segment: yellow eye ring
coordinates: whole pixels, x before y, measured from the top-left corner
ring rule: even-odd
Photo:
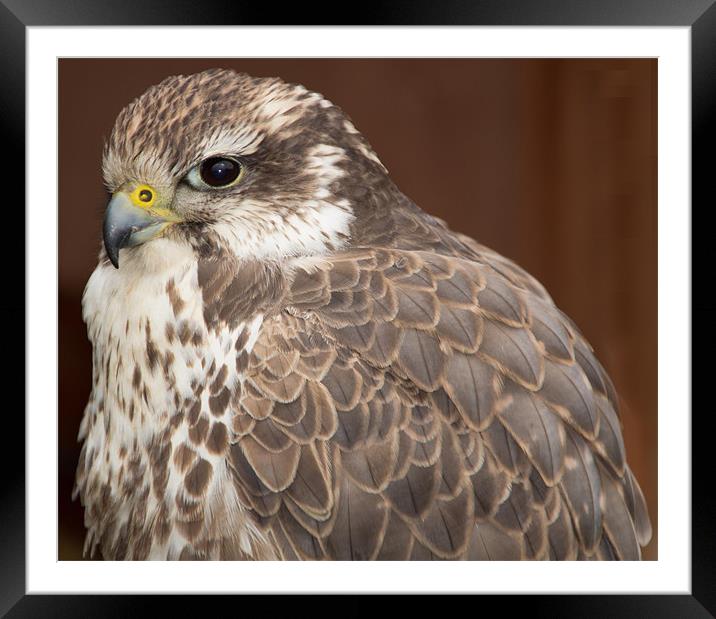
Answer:
[[[132,202],[137,206],[144,209],[148,209],[152,207],[156,200],[156,191],[148,185],[141,184],[137,186],[130,195]]]

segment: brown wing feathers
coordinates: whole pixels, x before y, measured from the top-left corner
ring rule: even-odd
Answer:
[[[297,260],[284,311],[268,320],[248,362],[247,378],[235,414],[230,465],[238,485],[258,523],[272,537],[286,559],[511,559],[637,558],[650,533],[643,498],[625,462],[613,386],[581,336],[553,305],[540,285],[510,263],[485,252],[483,261],[405,250],[355,250],[319,263]]]

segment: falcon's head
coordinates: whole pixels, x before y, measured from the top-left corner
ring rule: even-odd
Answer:
[[[120,264],[120,249],[146,253],[152,245],[159,250],[162,243],[179,243],[205,255],[226,250],[240,258],[268,259],[328,252],[343,245],[352,234],[359,212],[391,188],[384,166],[344,113],[320,95],[277,79],[255,78],[228,70],[215,69],[193,75],[169,77],[146,92],[120,112],[105,149],[103,165],[104,179],[112,195],[104,219],[104,242],[107,255],[116,268]]]

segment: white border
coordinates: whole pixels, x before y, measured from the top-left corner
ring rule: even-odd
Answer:
[[[28,147],[27,154],[28,306],[27,407],[27,593],[66,592],[298,592],[323,591],[510,592],[690,592],[690,585],[690,294],[690,28],[252,28],[192,28],[190,37],[183,28],[31,28],[27,40]],[[57,324],[49,310],[57,308],[57,109],[57,58],[69,56],[350,57],[569,56],[658,57],[659,145],[659,330],[659,561],[638,563],[552,563],[406,562],[397,567],[389,563],[171,562],[57,562],[57,406]]]

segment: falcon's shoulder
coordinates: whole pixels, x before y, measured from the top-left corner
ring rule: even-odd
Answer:
[[[286,558],[383,559],[464,558],[636,558],[650,534],[643,498],[626,463],[613,386],[585,340],[525,273],[510,262],[474,244],[464,256],[405,249],[356,249],[328,258],[294,260],[282,311],[265,321],[262,332],[246,361],[245,383],[234,416],[231,464],[243,500]]]

